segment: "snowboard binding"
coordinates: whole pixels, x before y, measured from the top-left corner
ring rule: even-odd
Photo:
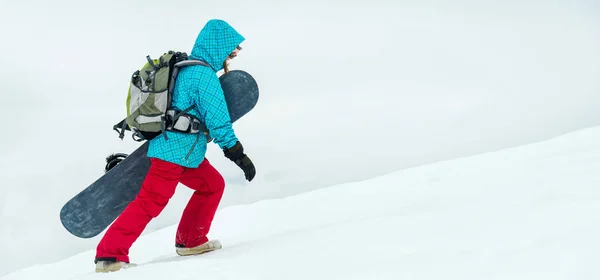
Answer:
[[[128,156],[127,154],[121,153],[116,153],[109,155],[106,159],[107,165],[106,163],[105,169],[105,173],[106,173],[116,166],[118,164]]]

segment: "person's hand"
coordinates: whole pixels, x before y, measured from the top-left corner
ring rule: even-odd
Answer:
[[[255,166],[246,154],[244,154],[243,148],[242,144],[238,141],[234,146],[228,149],[224,149],[224,155],[229,159],[234,162],[237,166],[241,168],[245,175],[246,180],[250,181],[254,178],[256,173]]]

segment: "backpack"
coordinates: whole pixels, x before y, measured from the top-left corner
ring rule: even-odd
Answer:
[[[199,133],[207,128],[194,116],[187,114],[194,106],[188,108],[182,111],[172,108],[172,97],[176,79],[181,67],[192,65],[201,65],[211,67],[206,62],[189,58],[185,52],[168,51],[157,59],[151,59],[150,55],[146,56],[147,63],[140,69],[134,72],[130,80],[130,84],[126,101],[127,113],[126,119],[113,128],[119,132],[117,126],[121,128],[119,136],[122,140],[125,130],[131,130],[133,134],[132,138],[136,141],[150,140],[161,134],[167,139],[166,131],[175,131],[183,133]]]

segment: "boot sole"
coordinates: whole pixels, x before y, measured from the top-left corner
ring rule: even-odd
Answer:
[[[123,269],[131,268],[137,266],[136,264],[131,264],[123,265],[120,263],[114,263],[102,268],[96,267],[95,272],[98,273],[104,273],[115,272],[119,271]]]
[[[187,256],[198,255],[221,249],[222,247],[221,243],[218,241],[214,241],[214,240],[207,243],[194,248],[178,248],[176,249],[176,253],[180,256]],[[202,246],[204,245],[209,245],[207,246]]]

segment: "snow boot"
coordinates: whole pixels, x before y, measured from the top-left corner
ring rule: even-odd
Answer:
[[[181,256],[186,256],[202,254],[208,252],[223,248],[219,240],[211,240],[207,242],[198,246],[190,248],[186,248],[180,245],[176,245],[176,253]]]
[[[96,266],[95,271],[98,273],[102,273],[119,271],[119,270],[133,267],[137,266],[136,264],[109,260],[96,260]]]

